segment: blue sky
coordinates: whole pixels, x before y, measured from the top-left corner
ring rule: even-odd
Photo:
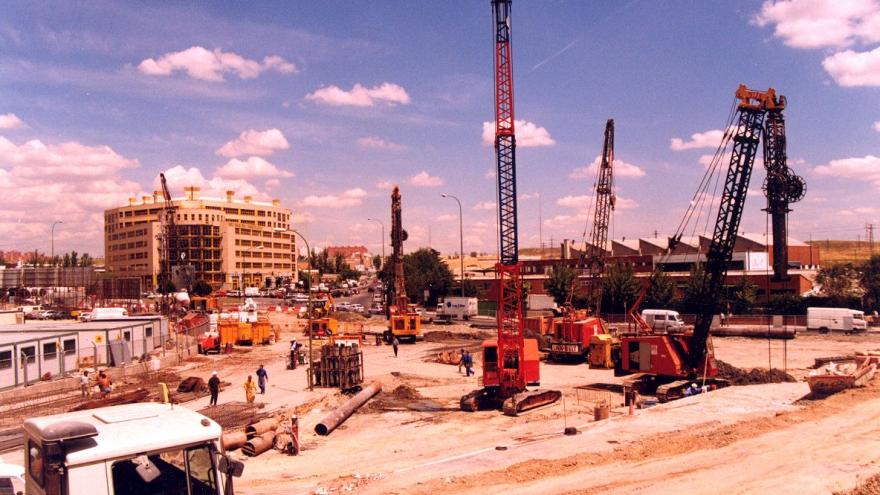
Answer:
[[[0,249],[47,248],[51,219],[65,221],[56,230],[56,250],[102,251],[102,210],[154,189],[158,172],[167,171],[173,191],[194,183],[210,194],[232,187],[265,199],[278,197],[295,212],[296,226],[317,245],[362,243],[378,252],[381,234],[368,217],[389,218],[389,184],[401,184],[409,250],[429,243],[447,253],[458,249],[457,206],[441,192],[463,199],[466,250],[494,251],[494,150],[483,142],[483,125],[493,118],[492,24],[488,1],[407,2],[288,2],[189,3],[9,2],[0,18],[0,188],[7,201],[0,205]],[[633,237],[673,231],[705,171],[701,157],[712,153],[740,82],[759,89],[771,86],[788,97],[787,121],[790,165],[809,182],[807,199],[794,205],[789,227],[797,238],[857,238],[867,221],[880,224],[880,6],[877,0],[751,2],[558,1],[514,1],[512,39],[518,138],[521,245],[538,245],[540,201],[543,242],[583,238],[593,174],[585,169],[599,155],[606,118],[615,118],[618,200],[611,235]],[[757,167],[743,229],[763,233],[766,223],[760,186],[764,173]]]

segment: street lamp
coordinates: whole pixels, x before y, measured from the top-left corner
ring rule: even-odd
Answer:
[[[385,237],[384,224],[381,220],[374,218],[368,218],[367,221],[373,221],[378,222],[381,226],[381,236],[382,262],[380,268],[384,268],[385,256]]]
[[[58,223],[59,224],[64,222],[59,220],[52,223],[51,230],[51,259],[54,267],[56,263],[54,259],[54,233],[55,227]]]
[[[465,298],[465,293],[464,280],[465,276],[464,267],[463,235],[463,218],[461,201],[456,196],[449,194],[444,193],[440,195],[445,198],[451,198],[455,200],[458,204],[459,209],[460,231],[460,259],[461,281],[461,296]]]
[[[312,324],[312,263],[311,250],[308,242],[304,236],[299,232],[293,229],[275,228],[274,232],[290,232],[300,237],[307,249],[308,271],[309,282],[308,287],[307,327],[309,342],[309,355],[308,376],[309,390],[313,391],[312,362],[312,349],[313,345]],[[296,268],[296,261],[293,267]]]

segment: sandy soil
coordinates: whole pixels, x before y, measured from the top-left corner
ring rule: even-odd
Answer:
[[[880,470],[880,390],[877,386],[837,395],[823,401],[803,401],[808,389],[805,382],[734,387],[641,410],[628,417],[624,408],[615,409],[609,421],[593,422],[593,399],[612,396],[580,392],[576,387],[596,383],[619,383],[610,370],[592,370],[584,365],[542,364],[542,387],[563,390],[564,401],[513,419],[492,411],[465,414],[457,409],[458,397],[477,387],[477,379],[459,373],[456,366],[431,362],[439,351],[479,347],[482,331],[461,326],[425,327],[424,332],[441,331],[414,345],[403,344],[396,359],[388,345],[365,347],[366,374],[383,384],[383,392],[326,438],[313,433],[314,424],[346,398],[331,389],[308,391],[304,369],[284,370],[284,350],[297,325],[289,324],[281,343],[242,355],[217,357],[197,368],[207,375],[213,365],[234,385],[220,400],[241,400],[240,382],[262,362],[269,368],[270,388],[266,396],[257,396],[271,409],[298,407],[304,450],[297,458],[271,452],[246,460],[245,474],[235,485],[238,494],[334,493],[720,493],[827,493],[850,490]],[[802,336],[786,344],[788,372],[803,377],[815,357],[849,354],[856,350],[880,348],[880,337]],[[717,357],[740,367],[767,367],[767,341],[741,338],[714,339]],[[782,341],[770,343],[774,367],[782,365]],[[580,432],[573,437],[561,434],[565,426],[576,426]],[[204,399],[188,407],[204,407]]]

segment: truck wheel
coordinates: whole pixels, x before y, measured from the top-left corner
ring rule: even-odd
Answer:
[[[817,331],[821,334],[827,334],[831,331],[826,327],[820,327]]]

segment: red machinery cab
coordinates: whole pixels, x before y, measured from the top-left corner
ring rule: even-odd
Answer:
[[[586,359],[589,353],[592,336],[609,334],[602,319],[595,317],[583,317],[581,318],[561,318],[553,321],[553,331],[549,351],[550,359],[556,360],[567,359]]]
[[[688,365],[686,357],[690,354],[693,334],[690,332],[672,334],[664,333],[653,334],[623,335],[620,339],[621,345],[618,375],[634,373],[643,373],[660,376],[687,379],[695,375],[714,378],[718,372],[711,340],[708,343],[707,360],[696,370],[691,370]]]
[[[482,387],[498,387],[500,384],[498,373],[498,364],[497,339],[487,339],[481,344],[483,359],[483,368]],[[525,379],[527,385],[532,386],[539,385],[540,379],[538,342],[534,339],[524,339],[524,361],[522,364],[522,369]]]

